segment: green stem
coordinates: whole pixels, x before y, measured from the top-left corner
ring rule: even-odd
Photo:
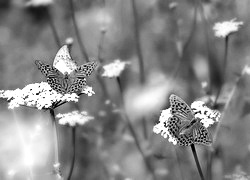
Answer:
[[[75,163],[76,151],[76,127],[72,127],[72,140],[73,152],[71,164],[69,174],[67,180],[70,180],[73,172]]]
[[[192,151],[196,164],[198,170],[201,180],[205,180],[205,179],[202,172],[200,164],[198,158],[196,151],[195,146],[194,144],[191,144],[191,147]]]
[[[228,55],[228,48],[229,36],[226,36],[225,39],[225,45],[224,56],[223,65],[222,69],[223,67],[222,73],[224,83],[225,81],[226,70]],[[222,89],[222,84],[218,91],[216,95],[215,102],[214,100],[214,104],[215,106],[218,100],[218,98]]]
[[[134,18],[134,31],[135,37],[136,49],[139,62],[140,79],[140,83],[143,84],[145,83],[145,79],[144,64],[143,56],[140,42],[140,35],[139,26],[138,13],[136,8],[136,4],[135,0],[131,0],[132,5],[132,9]]]
[[[53,36],[58,47],[59,49],[61,46],[61,44],[59,36],[57,31],[52,17],[50,11],[50,9],[47,10],[47,14],[49,21],[49,22],[53,35]]]
[[[77,24],[75,16],[75,11],[74,7],[73,0],[69,0],[70,5],[70,9],[72,18],[73,24],[77,39],[81,52],[84,58],[87,62],[89,62],[89,58],[85,47],[80,34],[78,25]]]
[[[53,133],[54,141],[54,152],[55,156],[54,165],[56,164],[60,164],[59,159],[59,137],[56,123],[55,114],[53,109],[50,109],[50,115],[52,122]],[[56,171],[57,175],[61,176],[61,174],[57,174],[61,172],[57,172]]]
[[[103,48],[104,39],[106,31],[101,31],[101,35],[98,47],[98,56],[97,57],[100,62],[103,63],[103,57],[102,59],[101,55]]]
[[[145,165],[152,175],[154,180],[155,178],[156,180],[156,177],[154,173],[154,171],[151,165],[143,151],[140,144],[139,138],[138,138],[133,126],[130,120],[125,111],[123,95],[123,89],[121,83],[121,81],[119,77],[117,77],[117,79],[116,79],[118,84],[121,95],[121,104],[123,111],[122,115],[124,120],[125,120],[128,126],[128,128],[135,142],[135,144],[138,150],[142,157],[145,164]]]

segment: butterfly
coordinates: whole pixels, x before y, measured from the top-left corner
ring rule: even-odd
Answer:
[[[212,141],[210,134],[206,128],[204,127],[200,121],[201,119],[195,117],[194,113],[191,109],[186,103],[186,102],[179,97],[173,94],[169,97],[170,103],[170,110],[172,115],[165,124],[168,128],[169,132],[172,136],[176,138],[178,144],[182,146],[189,146],[192,144],[194,144],[211,145]]]
[[[82,90],[83,88],[86,84],[86,77],[90,75],[93,71],[97,65],[96,61],[89,62],[80,66],[77,66],[75,62],[71,59],[67,46],[65,44],[58,52],[54,60],[53,66],[49,64],[39,60],[36,60],[35,63],[41,72],[47,79],[48,84],[52,87],[51,88],[59,93],[63,94],[67,94],[76,93]]]

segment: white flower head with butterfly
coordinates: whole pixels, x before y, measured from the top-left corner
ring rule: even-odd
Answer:
[[[188,146],[193,144],[211,145],[212,141],[211,137],[207,129],[210,125],[218,121],[220,117],[220,113],[218,111],[212,110],[206,106],[205,106],[204,102],[198,101],[192,102],[191,108],[180,98],[177,96],[172,94],[169,99],[170,99],[170,108],[162,111],[160,118],[160,122],[156,125],[155,125],[153,130],[156,134],[160,134],[165,138],[169,137],[169,141],[182,146]]]
[[[47,79],[48,84],[52,87],[51,88],[59,93],[64,94],[78,93],[81,92],[86,84],[86,77],[90,75],[94,70],[97,65],[97,62],[95,61],[90,62],[79,66],[77,66],[76,62],[73,61],[70,55],[69,50],[67,45],[63,45],[59,50],[56,55],[52,67],[51,65],[41,61],[37,60],[35,62],[38,68]]]
[[[71,102],[78,102],[79,96],[74,93],[70,94],[66,94],[62,95],[63,94],[58,93],[52,89],[51,88],[49,84],[45,82],[43,82],[39,83],[29,84],[22,89],[8,90],[1,90],[0,93],[0,98],[6,99],[9,103],[8,109],[12,109],[16,108],[20,106],[24,106],[31,107],[39,109],[46,109],[55,108],[60,104],[58,103]]]

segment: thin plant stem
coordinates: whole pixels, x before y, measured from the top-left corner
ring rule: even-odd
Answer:
[[[61,44],[59,36],[57,31],[52,17],[50,11],[50,9],[47,10],[47,15],[49,20],[49,24],[51,28],[53,35],[54,38],[58,48],[62,47],[61,46]]]
[[[143,56],[140,42],[140,36],[139,25],[138,14],[136,6],[136,4],[135,0],[131,0],[132,5],[132,9],[134,18],[134,31],[136,47],[137,54],[139,62],[140,81],[141,84],[144,84],[145,83],[145,79],[144,64]]]
[[[97,57],[100,62],[103,63],[103,57],[102,59],[101,54],[103,50],[104,38],[107,31],[106,25],[105,21],[103,21],[100,29],[101,35],[100,33],[100,38],[98,46],[98,53]],[[104,11],[105,10],[106,4],[105,0],[102,0],[102,4],[101,7]]]
[[[185,57],[184,54],[185,56],[186,51],[189,46],[190,42],[191,44],[191,40],[192,40],[196,30],[197,22],[197,5],[195,2],[194,10],[194,14],[193,18],[192,27],[188,37],[184,45],[183,46],[183,47],[180,60],[179,60],[177,65],[176,66],[176,67],[173,72],[172,79],[173,81],[174,79],[177,75],[180,69],[182,64]]]
[[[213,140],[215,146],[215,142],[217,138],[219,129],[220,129],[222,123],[222,119],[223,120],[225,115],[228,111],[229,110],[229,106],[235,94],[238,87],[239,83],[246,73],[246,69],[248,68],[248,65],[245,65],[245,66],[241,72],[240,76],[237,79],[230,93],[226,103],[222,112],[223,112],[220,119],[221,119],[220,123],[218,123],[217,127],[216,127]]]
[[[84,59],[88,62],[89,62],[89,58],[85,47],[80,34],[77,22],[76,21],[75,14],[75,10],[73,2],[73,0],[69,0],[70,5],[70,9],[72,18],[73,24],[77,39],[80,49]]]
[[[102,59],[101,55],[103,48],[104,39],[106,32],[107,31],[101,31],[99,44],[98,45],[98,53],[97,58],[102,64],[103,62],[103,57]]]
[[[202,172],[200,164],[198,158],[196,151],[195,146],[194,144],[191,144],[191,147],[192,151],[196,164],[198,170],[201,180],[205,180],[204,176]]]
[[[76,153],[76,127],[73,127],[71,128],[72,132],[72,141],[73,153],[71,162],[69,174],[67,180],[71,180],[71,177],[73,173],[75,163]]]
[[[59,137],[56,123],[55,114],[53,109],[48,110],[50,111],[50,115],[52,122],[53,133],[54,143],[54,152],[55,156],[54,165],[59,164],[60,166],[59,157]],[[60,174],[56,174],[60,176],[62,175]],[[60,172],[55,172],[58,173]]]
[[[125,111],[123,95],[123,89],[121,83],[121,81],[119,77],[117,77],[117,80],[116,78],[118,84],[121,95],[121,102],[122,100],[121,104],[123,111],[122,116],[123,118],[126,122],[128,126],[128,128],[135,142],[135,144],[142,157],[145,164],[148,169],[153,177],[153,179],[156,179],[156,177],[154,173],[154,171],[143,151],[141,147],[139,139],[130,120]]]
[[[143,85],[145,82],[145,77],[144,60],[141,45],[141,41],[139,25],[138,13],[136,5],[136,0],[131,0],[132,6],[133,15],[134,19],[134,32],[135,40],[136,50],[138,58],[139,64],[140,82]],[[146,139],[148,138],[147,127],[147,123],[144,116],[142,119],[143,134]]]
[[[200,7],[201,16],[203,20],[205,29],[204,27],[206,41],[207,55],[207,56],[208,59],[211,65],[214,62],[210,62],[214,59],[211,56],[211,51],[209,39],[209,34],[208,30],[209,28],[207,19],[205,15],[201,0],[197,0]],[[211,146],[207,151],[207,168],[206,179],[211,179],[212,175],[212,167],[214,154],[214,150]],[[223,70],[222,74],[223,82],[225,78],[225,72],[227,57],[227,47],[228,43],[227,42],[225,47],[224,63]],[[222,88],[222,84],[221,84],[216,95],[215,100],[213,104],[213,107],[216,106],[218,99],[219,96]]]
[[[224,53],[223,68],[222,66],[223,70],[222,71],[223,81],[225,81],[226,70],[228,55],[228,49],[229,35],[225,37],[225,48]],[[218,99],[219,96],[222,89],[222,84],[218,91],[216,95],[216,97],[214,103],[215,104],[217,103]]]

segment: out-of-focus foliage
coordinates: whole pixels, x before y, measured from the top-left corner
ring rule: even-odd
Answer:
[[[173,92],[190,103],[195,99],[207,95],[214,95],[222,87],[221,95],[218,102],[223,105],[218,107],[221,111],[244,66],[249,63],[250,51],[250,26],[250,0],[206,0],[201,1],[181,0],[172,1],[168,0],[136,0],[141,45],[144,63],[146,81],[144,85],[140,85],[139,78],[139,69],[134,32],[134,17],[132,11],[131,0],[74,0],[75,14],[80,33],[89,56],[97,58],[99,49],[99,55],[104,65],[109,63],[116,59],[130,63],[121,74],[120,78],[124,95],[123,100],[115,79],[102,79],[107,89],[108,100],[97,77],[90,77],[88,81],[96,93],[92,97],[82,96],[79,103],[81,110],[86,111],[95,118],[82,127],[77,127],[76,166],[73,173],[72,179],[103,180],[113,179],[118,180],[132,179],[137,180],[152,179],[149,172],[136,148],[134,141],[130,134],[126,123],[123,119],[122,101],[124,101],[125,110],[131,120],[137,133],[143,150],[151,163],[158,180],[173,179],[200,179],[189,147],[174,147],[168,141],[157,135],[153,134],[152,129],[158,120],[162,109],[168,108],[168,96]],[[54,0],[53,5],[40,7],[25,7],[25,0],[0,0],[0,89],[10,89],[23,88],[28,84],[46,81],[34,64],[34,60],[44,60],[52,63],[55,55],[59,48],[55,40],[51,26],[52,19],[62,45],[69,36],[75,40],[71,48],[71,56],[79,65],[86,62],[81,53],[73,25],[68,0]],[[30,172],[28,167],[32,167],[33,180],[52,179],[53,149],[51,123],[48,119],[48,113],[21,107],[9,112],[7,102],[0,100],[1,105],[0,128],[0,179],[13,179],[18,180],[25,179]],[[246,73],[238,83],[228,108],[223,117],[214,148],[214,156],[211,162],[208,161],[208,150],[202,146],[197,146],[198,156],[205,174],[209,169],[210,164],[213,180],[232,179],[238,175],[249,177],[250,171],[250,117],[249,113],[250,93],[250,76]],[[219,21],[230,20],[234,18],[245,23],[242,28],[230,37],[229,44],[228,59],[225,78],[222,76],[224,47],[224,39],[214,37],[213,24]],[[63,176],[67,176],[69,169],[72,152],[71,145],[71,132],[69,127],[59,126],[60,142],[60,156]],[[75,110],[73,104],[66,104],[56,109],[56,113],[64,113]],[[32,158],[22,155],[21,147],[28,144],[33,161],[27,164],[27,160]],[[195,6],[197,9],[197,20],[194,25]],[[208,85],[205,92],[202,85],[205,81]],[[104,33],[102,48],[99,47]],[[202,11],[207,20],[203,18]],[[20,136],[20,131],[25,133]]]

